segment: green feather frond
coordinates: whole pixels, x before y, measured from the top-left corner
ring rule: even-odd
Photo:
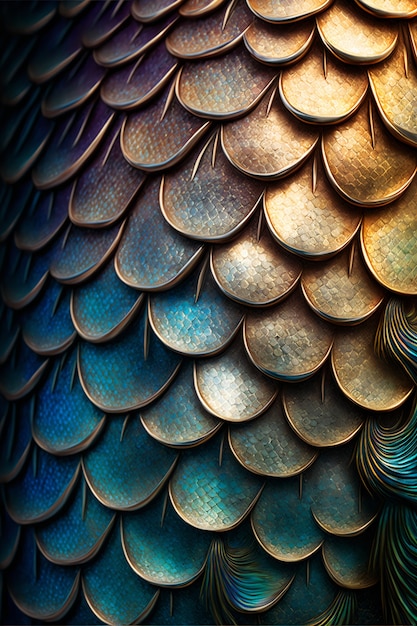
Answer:
[[[368,419],[362,431],[356,450],[356,458],[359,474],[367,487],[386,498],[405,501],[411,504],[417,504],[417,404],[414,407],[405,423],[398,427],[388,429],[383,427],[373,418]]]
[[[352,624],[354,621],[357,608],[357,600],[355,592],[352,591],[342,590],[336,596],[328,608],[315,618],[311,619],[306,626],[328,626],[348,624]]]
[[[389,504],[385,506],[381,513],[372,553],[372,566],[379,569],[381,578],[381,589],[385,615],[387,622],[397,624],[417,624],[417,511],[407,506],[393,505]]]
[[[375,351],[381,357],[387,359],[392,358],[400,362],[405,369],[412,378],[415,383],[417,383],[417,306],[413,303],[407,309],[404,302],[397,298],[393,298],[388,301],[385,309],[384,314],[381,318],[375,337]]]
[[[268,609],[282,596],[286,589],[283,590],[281,585],[278,586],[271,576],[261,568],[257,561],[253,545],[242,547],[231,547],[219,538],[212,541],[209,551],[203,580],[201,593],[204,598],[206,605],[211,611],[217,624],[227,623],[236,624],[234,611],[248,613],[261,612]]]

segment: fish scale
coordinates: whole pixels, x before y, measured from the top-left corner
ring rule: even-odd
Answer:
[[[2,327],[0,402],[0,582],[2,623],[117,624],[373,624],[417,622],[416,457],[417,286],[416,137],[417,8],[415,0],[187,0],[19,1],[1,3],[1,106],[0,175],[3,206],[0,212]]]

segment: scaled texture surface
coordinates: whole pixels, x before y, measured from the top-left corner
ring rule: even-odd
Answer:
[[[0,599],[1,624],[116,624],[417,624],[417,0],[32,0],[0,3]]]

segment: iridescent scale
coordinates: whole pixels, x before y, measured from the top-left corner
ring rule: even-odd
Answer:
[[[1,2],[0,115],[0,291],[0,606],[2,623],[113,624],[355,624],[417,623],[417,0],[43,0]]]

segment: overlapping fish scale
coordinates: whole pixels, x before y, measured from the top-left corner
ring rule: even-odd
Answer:
[[[227,0],[185,0],[179,8],[179,14],[185,17],[199,17],[210,13],[219,7],[226,3]]]
[[[348,201],[361,206],[381,206],[399,198],[415,177],[417,163],[415,152],[396,140],[387,132],[378,115],[374,115],[373,105],[365,102],[360,108],[353,119],[325,132],[322,141],[322,153],[326,173],[335,189]],[[351,146],[348,153],[343,148],[347,145]]]
[[[396,193],[401,194],[415,173],[415,158],[412,148],[398,174],[392,175],[397,164],[388,163],[390,180],[397,186],[392,197],[386,187],[378,186],[377,195],[370,200],[365,194],[357,198],[337,186],[339,173],[327,158],[329,139],[342,128],[338,125],[326,131],[323,147],[327,177],[338,188],[335,193],[322,170],[319,155],[298,174],[296,170],[315,149],[323,121],[312,106],[307,116],[310,124],[300,123],[282,105],[281,98],[284,94],[282,86],[281,94],[276,90],[267,96],[258,108],[236,121],[225,123],[222,129],[222,146],[227,157],[236,168],[245,174],[267,182],[265,209],[268,225],[278,244],[262,233],[262,221],[258,225],[258,237],[268,238],[271,252],[281,254],[279,245],[285,246],[294,267],[300,267],[293,254],[304,257],[303,285],[311,285],[307,300],[314,310],[309,318],[313,326],[318,323],[326,337],[332,335],[335,321],[339,323],[335,346],[332,351],[332,362],[336,383],[321,371],[310,381],[286,384],[284,391],[284,413],[279,399],[275,406],[281,428],[272,435],[280,438],[271,451],[282,450],[277,462],[282,463],[291,450],[290,439],[299,448],[311,451],[307,464],[300,463],[295,470],[303,474],[295,478],[268,478],[266,488],[258,496],[264,480],[251,473],[260,469],[248,456],[252,449],[256,456],[269,438],[268,429],[262,430],[270,412],[260,416],[255,412],[253,421],[231,428],[230,444],[236,454],[239,440],[240,465],[232,455],[224,432],[212,437],[221,426],[221,421],[206,412],[194,392],[192,378],[193,361],[187,359],[179,370],[180,358],[174,355],[172,350],[196,356],[194,367],[196,373],[210,367],[211,363],[236,363],[233,344],[229,346],[244,311],[255,330],[259,330],[256,319],[261,303],[227,290],[214,284],[210,274],[204,279],[209,257],[200,271],[197,267],[186,283],[179,284],[187,272],[180,271],[168,284],[154,282],[156,290],[169,287],[168,293],[151,295],[149,302],[149,311],[154,330],[170,347],[166,349],[151,330],[144,310],[139,316],[134,304],[127,316],[107,315],[105,306],[101,310],[101,329],[94,315],[104,283],[110,292],[116,278],[112,264],[105,265],[106,255],[102,256],[94,280],[77,287],[77,293],[94,294],[95,307],[85,295],[85,309],[89,316],[92,334],[85,333],[80,343],[79,375],[87,396],[83,396],[74,368],[74,353],[62,367],[57,361],[50,377],[56,376],[54,391],[49,392],[50,378],[41,378],[46,362],[37,371],[34,365],[37,358],[23,342],[18,354],[11,354],[3,369],[6,392],[11,399],[26,394],[42,380],[35,392],[40,403],[33,404],[30,398],[19,403],[19,420],[13,410],[4,417],[5,447],[11,451],[8,459],[2,466],[3,476],[9,481],[6,490],[6,506],[21,523],[35,522],[38,544],[50,560],[67,564],[56,569],[39,554],[43,592],[39,592],[40,587],[26,579],[27,564],[35,551],[24,542],[6,578],[15,577],[21,589],[9,588],[17,604],[28,615],[36,619],[64,620],[68,623],[95,623],[97,618],[108,623],[150,620],[159,623],[185,623],[189,616],[183,608],[176,612],[175,606],[190,596],[197,607],[196,591],[178,589],[173,604],[168,595],[155,607],[159,585],[183,584],[196,576],[201,569],[196,566],[191,574],[172,578],[170,573],[181,570],[182,549],[172,543],[169,528],[181,527],[184,535],[173,535],[189,544],[194,532],[206,546],[211,532],[196,529],[222,530],[237,527],[229,532],[227,540],[213,544],[212,561],[204,566],[205,578],[214,570],[218,581],[232,572],[230,591],[223,598],[239,622],[245,623],[250,617],[234,611],[254,612],[267,610],[260,619],[268,623],[303,623],[310,619],[314,623],[326,623],[330,620],[353,620],[354,606],[361,594],[342,592],[337,595],[331,577],[344,588],[358,587],[375,582],[365,574],[368,530],[361,543],[351,536],[364,531],[372,521],[376,510],[364,494],[360,495],[354,469],[347,469],[347,447],[343,446],[336,451],[327,450],[307,469],[316,456],[315,446],[326,448],[343,444],[357,434],[366,415],[356,403],[367,409],[387,411],[404,402],[411,392],[413,384],[405,377],[399,382],[397,395],[384,394],[385,384],[391,389],[394,368],[388,366],[380,381],[375,377],[378,397],[364,400],[361,393],[348,389],[351,376],[348,363],[349,339],[355,332],[359,338],[353,349],[364,356],[353,362],[361,386],[376,367],[379,376],[381,362],[371,361],[377,316],[371,315],[371,325],[362,322],[372,310],[355,318],[353,310],[349,322],[361,322],[351,333],[345,328],[347,320],[334,303],[330,324],[321,325],[319,315],[328,315],[326,306],[318,303],[319,290],[310,277],[323,271],[326,264],[312,266],[309,257],[325,258],[337,254],[327,265],[341,261],[349,267],[348,252],[339,252],[349,244],[360,226],[361,210],[352,205],[352,201],[361,206],[391,202],[378,213],[367,211],[362,231],[362,250],[371,273],[383,287],[402,294],[414,293],[413,252],[410,257],[404,254],[405,249],[414,250],[413,228],[411,187],[399,200],[392,201]],[[75,175],[79,179],[74,183],[69,216],[79,227],[79,242],[74,245],[72,270],[59,278],[69,281],[88,278],[89,272],[76,274],[84,266],[92,244],[96,244],[101,235],[90,226],[106,227],[102,231],[104,239],[124,213],[132,219],[135,209],[131,203],[134,195],[139,207],[152,183],[140,189],[144,175],[135,168],[158,172],[168,168],[167,178],[178,179],[178,170],[170,168],[181,160],[208,128],[207,110],[199,110],[200,120],[185,111],[173,93],[173,87],[158,101],[137,112],[128,111],[120,143],[116,129],[110,128],[111,108],[129,109],[129,100],[107,101],[110,106],[105,115],[102,150],[97,149],[96,165],[89,160],[96,130],[91,134],[82,122],[72,138],[63,139],[59,147],[52,145],[40,159],[34,170],[37,186],[47,189],[56,186],[59,199],[56,212],[54,204],[42,190],[40,197],[41,214],[47,216],[39,223],[35,204],[23,210],[23,201],[15,195],[16,210],[23,213],[15,233],[17,247],[33,253],[33,260],[47,259],[42,267],[50,268],[49,250],[60,243],[55,236],[62,226],[68,205],[68,191]],[[277,65],[295,62],[294,75],[303,68],[302,56],[307,53],[313,37],[311,16],[316,14],[323,45],[330,48],[321,71],[332,73],[333,55],[355,64],[376,63],[397,46],[397,53],[401,53],[396,26],[389,20],[377,21],[386,37],[368,34],[367,47],[357,57],[343,47],[340,25],[349,26],[349,12],[355,12],[357,24],[361,24],[368,19],[362,9],[354,9],[339,1],[327,10],[328,2],[288,2],[268,13],[273,3],[251,0],[250,7],[254,14],[263,11],[253,28],[255,39],[250,40],[251,29],[245,35],[253,66],[260,69],[259,61]],[[81,59],[81,45],[94,48],[94,62],[127,76],[136,67],[135,80],[148,71],[144,62],[137,64],[135,60],[148,50],[150,64],[155,62],[164,45],[163,39],[178,19],[173,2],[132,4],[133,19],[125,17],[131,3],[119,5],[108,3],[100,9],[93,2],[85,8],[83,0],[70,5],[62,2],[59,9],[69,27],[81,34],[74,48]],[[208,293],[211,304],[220,297],[220,289],[226,295],[217,311],[219,317],[204,321],[204,332],[217,331],[218,322],[230,322],[229,298],[257,307],[249,310],[242,306],[232,325],[236,329],[217,345],[219,356],[205,360],[199,358],[212,352],[207,342],[190,351],[188,326],[179,327],[175,346],[166,339],[177,323],[175,306],[187,300],[198,308]],[[291,532],[296,532],[299,551],[295,548],[295,559],[305,559],[293,583],[289,578],[272,600],[265,599],[266,589],[260,592],[259,583],[271,572],[260,557],[260,578],[250,556],[247,570],[244,554],[236,557],[230,548],[240,544],[236,533],[241,530],[244,546],[254,538],[243,518],[247,520],[251,509],[258,554],[272,553],[277,560],[292,549]],[[47,83],[49,71],[52,87],[63,94],[58,87],[59,73],[71,72],[71,48],[64,39],[56,48],[56,57],[41,60],[46,66],[38,67],[36,81]],[[39,299],[53,296],[52,290],[40,291],[44,283],[38,279],[23,280],[23,287],[15,293],[8,278],[9,291],[3,287],[3,295],[13,307],[26,306],[32,316],[36,315],[36,309],[27,306],[39,292]],[[302,317],[300,310],[308,311],[305,301],[306,291],[298,290],[265,314],[266,318],[274,309],[278,319],[285,316],[286,307],[295,303],[289,332],[284,322],[285,350],[300,350],[298,335],[291,349],[292,334],[291,324]],[[377,234],[380,227],[398,234],[387,245],[399,250],[392,276],[386,279],[377,242],[378,235],[370,232],[372,227]],[[138,246],[137,230],[131,229],[131,242],[126,250],[126,262],[131,261],[135,246],[140,252],[139,262],[152,250],[151,237],[160,238],[166,243],[166,229],[159,236],[156,232],[144,231]],[[276,529],[267,531],[276,545],[272,548],[260,534],[271,522],[271,510],[279,505],[277,517],[283,514],[280,492],[292,500],[287,512],[291,519],[282,522],[282,534],[277,538]],[[379,118],[380,112],[374,108],[370,117],[363,105],[363,121],[359,135],[366,136],[369,146],[374,132],[376,152],[380,146],[380,132],[385,132]],[[42,412],[43,400],[47,405],[57,392],[64,398],[54,405],[60,411],[72,401],[86,406],[81,410],[67,409],[67,419],[56,420]],[[218,5],[217,1],[188,0],[179,7],[179,15],[208,14]],[[290,27],[293,37],[277,54],[272,33],[278,38],[282,25],[272,26],[265,21],[301,19]],[[67,487],[61,475],[67,461],[75,466],[80,460],[71,453],[84,450],[83,468],[91,487],[82,486],[85,480],[77,469]],[[115,200],[104,212],[100,204],[109,197],[111,182],[125,186],[127,177],[133,181],[123,193],[127,201]],[[308,556],[320,547],[323,536],[328,540],[323,549],[328,575],[315,577],[316,556]],[[167,532],[169,560],[163,550],[164,542],[157,540],[146,564],[142,551],[151,533],[161,538]],[[279,215],[285,195],[280,192],[295,181],[299,186],[284,218]],[[158,305],[164,301],[172,297],[172,310],[166,327],[161,330]],[[168,480],[171,501],[168,505],[162,529],[156,528],[160,517],[164,516],[162,498],[156,496]],[[207,241],[210,236],[201,217],[186,236]],[[347,160],[352,155],[340,149],[341,166],[351,169],[366,171],[366,163]],[[37,502],[38,487],[50,474],[42,467],[57,467],[56,475],[42,492],[47,498]],[[148,273],[153,262],[158,275],[166,271],[166,260],[156,254],[148,263]],[[302,322],[299,329],[309,345],[321,340]],[[301,373],[301,379],[320,369],[329,351],[323,350],[324,357]],[[69,563],[80,563],[83,571],[83,591],[78,589],[78,574],[71,579],[75,571]],[[273,369],[272,378],[298,379],[298,373]],[[149,221],[157,223],[156,213],[162,218],[154,191],[155,201],[149,207]],[[139,308],[142,294],[123,285],[123,290]],[[366,11],[380,12],[378,0],[360,1]],[[98,165],[106,155],[114,167],[114,178],[108,176],[106,168]],[[129,223],[120,242],[116,239],[116,260],[120,256],[123,244],[128,240]],[[50,597],[46,574],[52,586],[55,582],[63,592],[59,597]],[[35,440],[52,453],[48,456],[31,440],[30,423],[33,417]],[[272,389],[277,385],[257,370],[256,378]],[[304,533],[307,526],[316,539],[310,551]],[[277,468],[271,455],[267,456],[268,469],[261,467],[261,475]],[[180,17],[178,22],[179,28],[192,28],[195,21]],[[8,237],[14,228],[15,220],[7,217],[4,238]],[[149,586],[143,583],[155,565],[159,573]],[[114,515],[111,509],[123,509],[121,526],[118,520],[111,526]],[[216,596],[208,592],[208,601],[216,618]],[[249,58],[240,43],[238,61],[245,64]],[[71,115],[58,120],[60,134],[71,133],[63,127]],[[349,257],[351,269],[356,269],[359,260],[357,251]],[[219,389],[212,388],[213,398],[223,410]],[[209,620],[203,606],[193,621]],[[210,258],[212,263],[221,250],[215,240]],[[22,30],[41,28],[34,17]],[[173,448],[185,448],[179,464],[174,468],[177,452]],[[64,284],[62,304],[67,306],[70,290]],[[129,536],[130,552],[127,556],[127,543],[123,544],[128,526],[133,531]],[[388,219],[393,211],[394,222],[381,226],[380,215]],[[142,415],[119,415],[143,406]],[[203,71],[209,73],[211,60],[199,61]],[[73,432],[75,413],[83,433]],[[304,506],[306,523],[297,530],[304,518],[295,512]],[[227,245],[232,249],[250,230],[243,230],[240,238]],[[220,211],[211,227],[223,226]],[[151,487],[145,482],[154,470],[157,475]],[[361,267],[361,287],[370,279]],[[346,424],[334,425],[337,412],[341,421],[346,412]],[[243,226],[245,217],[241,215],[232,234]],[[410,598],[410,590],[402,579],[399,585]],[[23,277],[28,270],[27,255],[20,272]],[[394,131],[388,126],[388,144],[391,150],[394,140],[389,135]],[[148,26],[133,21],[140,18],[155,23]],[[72,143],[78,133],[79,149],[72,150]],[[371,603],[372,618],[367,616],[370,624],[378,611]],[[288,181],[269,182],[292,173]],[[346,299],[347,292],[342,280],[338,286]],[[300,196],[310,198],[307,207],[299,201]],[[101,190],[94,187],[100,176],[104,186]],[[356,118],[351,118],[345,123],[348,132]],[[255,359],[258,369],[265,371],[264,363]],[[209,177],[212,165],[207,162],[205,177]],[[144,533],[144,544],[138,543],[138,533]],[[103,409],[118,415],[103,417]],[[88,425],[84,422],[86,413],[93,416]],[[79,70],[81,79],[88,79],[87,72]],[[98,338],[105,340],[103,345],[92,345]],[[150,289],[143,281],[133,286]],[[39,471],[40,482],[29,473]],[[342,493],[333,491],[335,479]],[[139,507],[145,507],[133,513],[124,510]],[[101,122],[100,115],[93,112],[91,117]],[[370,152],[370,165],[375,154],[375,146]],[[30,173],[32,155],[25,166]],[[316,225],[312,224],[311,214],[316,212]],[[230,185],[230,175],[224,177],[224,184]],[[149,527],[148,533],[141,522],[146,519]],[[312,502],[314,518],[306,504]],[[383,293],[373,282],[374,293]],[[41,86],[42,94],[47,102],[47,91]],[[68,179],[70,183],[65,189],[60,184]],[[15,435],[18,422],[24,427]],[[230,26],[236,28],[231,11]],[[192,332],[196,318],[190,316]],[[294,70],[284,69],[284,78]],[[221,91],[221,85],[215,85],[214,93]],[[398,153],[406,154],[408,148],[402,147]],[[77,193],[80,204],[77,208],[74,203]],[[246,129],[247,121],[253,121],[252,128]],[[174,147],[170,151],[165,148],[171,141]],[[382,64],[372,66],[376,74]],[[25,223],[27,211],[32,222]],[[111,308],[111,298],[103,302]],[[15,369],[12,361],[20,356]],[[240,502],[233,501],[237,494],[241,496]],[[179,95],[181,77],[176,84]],[[334,224],[338,224],[338,233],[334,234]],[[329,537],[328,532],[344,537]],[[56,168],[56,156],[62,159]],[[65,460],[58,454],[70,454]],[[201,492],[199,480],[206,486]],[[184,125],[177,122],[182,114]],[[403,267],[408,276],[403,281]],[[61,429],[67,427],[69,438]],[[233,410],[228,418],[236,419]],[[121,595],[128,600],[120,604]],[[371,133],[366,129],[370,119]],[[104,87],[101,98],[106,101]],[[273,198],[277,209],[273,214]],[[323,231],[323,215],[327,219]],[[148,150],[155,150],[149,159]],[[131,105],[145,104],[139,100]],[[397,177],[405,172],[403,181]],[[83,195],[88,187],[91,194]],[[83,529],[78,535],[74,528]],[[15,250],[9,258],[17,257]],[[220,150],[217,160],[224,155]],[[375,533],[371,527],[369,537]],[[413,159],[414,171],[410,174]],[[37,107],[35,118],[40,115]],[[224,113],[218,119],[223,122]],[[123,501],[116,500],[121,494]],[[219,10],[224,13],[226,5]],[[24,575],[20,567],[26,568]]]
[[[27,213],[27,208],[32,195],[32,189],[27,177],[18,187],[14,188],[4,185],[2,186],[1,195],[1,203],[2,207],[0,211],[0,241],[5,242],[15,229],[15,227],[23,212]]]
[[[216,287],[214,281],[209,274],[202,279],[203,285],[200,291],[198,281],[199,275],[195,273],[180,285],[166,292],[154,294],[149,299],[149,321],[156,335],[167,347],[184,355],[193,357],[207,355],[213,355],[221,351],[232,341],[238,330],[242,320],[243,314],[242,308],[227,299]],[[202,270],[204,274],[204,265]]]
[[[47,519],[54,515],[59,509],[63,507],[74,487],[80,472],[80,459],[78,455],[59,458],[44,451],[35,444],[32,448],[19,475],[6,485],[5,492],[5,500],[6,508],[10,516],[19,524],[33,524]]]
[[[33,195],[30,205],[24,212],[24,219],[20,219],[14,232],[14,239],[17,247],[22,250],[36,251],[41,249],[53,240],[65,223],[68,217],[68,203],[70,195],[70,185],[58,188],[56,191],[46,192],[36,191]]]
[[[73,113],[68,113],[60,119],[44,153],[32,172],[33,182],[38,189],[48,189],[64,183],[80,170],[86,161],[98,147],[111,123],[115,113],[99,100],[88,102]]]
[[[286,65],[294,62],[306,54],[314,39],[315,31],[315,23],[311,20],[306,20],[282,27],[278,25],[265,22],[261,19],[256,18],[248,29],[244,32],[244,42],[251,55],[260,62],[269,63],[276,65]]]
[[[198,154],[192,153],[182,166],[164,176],[161,185],[160,204],[163,215],[170,225],[184,235],[198,240],[211,241],[222,241],[230,238],[245,225],[256,210],[263,191],[263,186],[256,181],[244,177],[231,166],[218,146],[218,135],[216,134],[202,147]]]
[[[122,26],[123,23],[129,19],[130,15],[131,0],[127,0],[121,4],[115,0],[111,0],[103,3],[95,3],[96,12],[92,16],[88,29],[82,34],[82,42],[85,47],[90,48],[95,48],[100,45]]]
[[[264,180],[273,180],[283,177],[296,170],[312,153],[319,139],[318,130],[299,121],[287,111],[274,90],[270,93],[266,94],[256,108],[243,118],[223,126],[221,135],[222,147],[227,157],[238,170],[250,176]]]
[[[297,173],[285,180],[268,185],[264,198],[264,210],[268,226],[275,239],[286,249],[303,257],[322,259],[334,254],[348,245],[360,226],[361,220],[360,211],[338,196],[328,182],[319,155],[315,153],[312,161],[308,161]],[[303,203],[299,202],[299,197],[303,197]]]
[[[119,524],[116,522],[104,549],[100,551],[98,557],[83,568],[82,579],[82,587],[84,595],[93,613],[103,622],[109,624],[129,624],[144,621],[154,606],[159,594],[159,590],[136,575],[128,564],[122,549],[120,530]],[[120,602],[121,597],[129,598],[129,602]]]
[[[80,581],[80,572],[78,568],[72,567],[63,568],[53,564],[41,555],[36,545],[33,528],[22,529],[22,535],[18,551],[10,569],[10,577],[8,581],[8,590],[14,602],[25,614],[34,619],[42,622],[49,621],[55,622],[64,616],[74,602],[78,593]]]
[[[141,1],[133,0],[131,11],[133,17],[139,21],[145,23],[157,21],[166,15],[170,13],[180,6],[183,0],[139,0]]]
[[[353,589],[361,589],[372,586],[377,582],[377,578],[374,572],[370,569],[369,564],[372,542],[372,533],[368,530],[355,538],[354,543],[347,538],[333,536],[327,537],[323,545],[322,552],[324,564],[328,573],[337,584],[343,587]]]
[[[415,147],[417,143],[417,119],[414,104],[414,98],[417,87],[417,76],[415,66],[408,58],[407,44],[397,46],[394,54],[390,56],[388,60],[374,67],[369,70],[369,81],[375,101],[382,119],[390,131],[400,139]]]
[[[225,52],[235,46],[242,37],[247,28],[253,20],[253,15],[249,10],[245,2],[240,1],[229,3],[224,7],[220,7],[216,12],[198,19],[183,21],[178,24],[166,39],[166,46],[171,53],[179,58],[190,59],[194,58],[199,59]]]
[[[223,423],[204,410],[194,390],[193,373],[193,361],[185,361],[175,379],[165,394],[155,402],[141,411],[141,421],[147,432],[158,441],[164,444],[177,447],[186,447],[200,444],[218,431]]]
[[[133,510],[143,507],[160,491],[172,472],[177,460],[178,452],[160,444],[149,437],[143,427],[138,416],[134,414],[129,416],[112,416],[106,420],[105,428],[96,445],[83,454],[83,471],[88,484],[95,497],[105,506],[113,509],[126,511]]]
[[[194,114],[205,118],[227,120],[239,117],[253,109],[263,96],[271,85],[276,76],[275,70],[266,66],[261,66],[253,60],[241,46],[223,56],[195,62],[191,64],[186,64],[180,74],[176,87],[176,94],[184,108]],[[208,91],[207,84],[213,85]]]
[[[32,103],[37,100],[39,88],[35,87],[31,86],[27,93],[27,96],[24,101],[26,105],[12,104],[14,103],[9,104],[0,100],[1,109],[0,110],[0,118],[3,128],[0,138],[0,152],[3,153],[5,149],[9,146],[11,141],[17,132],[17,130],[22,123],[31,108]],[[9,189],[8,185],[2,180],[2,187]]]
[[[181,357],[166,348],[164,344],[150,331],[145,310],[119,335],[111,342],[95,344],[81,341],[78,368],[81,383],[87,396],[98,408],[111,413],[118,413],[144,407],[160,396],[173,380],[179,368]],[[131,362],[135,362],[135,368],[131,367]]]
[[[121,152],[120,145],[120,135],[121,119],[118,124],[108,133],[94,158],[75,180],[73,186],[70,201],[67,207],[71,221],[78,226],[95,227],[107,226],[118,220],[124,214],[143,183],[145,179],[145,175],[127,164]]]
[[[317,455],[317,451],[296,436],[285,419],[279,398],[257,419],[248,424],[235,424],[230,428],[229,441],[232,451],[242,466],[251,471],[262,476],[272,476],[282,478],[288,478],[301,473],[315,462]]]
[[[372,18],[353,4],[348,4],[340,0],[336,0],[329,9],[317,17],[317,25],[320,36],[325,46],[336,56],[347,62],[363,64],[373,64],[387,58],[396,46],[398,37],[398,25],[395,21],[379,20]]]
[[[3,5],[2,12],[2,17],[4,20],[4,26],[12,33],[16,33],[25,35],[29,35],[35,33],[40,30],[50,22],[57,13],[57,3],[52,1],[46,2],[35,2],[28,6],[25,12],[20,10],[20,5],[10,6]]]
[[[34,106],[38,109],[41,96],[42,87],[32,85],[27,93],[21,104],[14,105],[14,103],[2,102],[1,118],[2,122],[2,133],[0,137],[0,144],[1,152],[4,153],[4,150],[11,145],[11,142],[17,138],[22,125]]]
[[[22,612],[16,605],[12,599],[10,594],[6,588],[4,595],[4,599],[2,607],[2,611],[4,616],[4,620],[11,622],[9,623],[15,622],[23,624],[29,624],[32,620],[29,616]],[[0,581],[4,588],[5,585],[5,574],[2,570],[0,573]]]
[[[67,455],[82,451],[90,446],[102,430],[105,424],[105,415],[89,401],[82,390],[76,371],[77,363],[77,351],[74,347],[71,352],[60,359],[57,359],[37,390],[35,399],[36,405],[32,419],[32,431],[34,439],[41,448],[54,455]]]
[[[417,8],[412,0],[401,0],[397,2],[390,0],[387,2],[384,0],[357,0],[358,4],[367,11],[374,14],[374,15],[389,18],[411,18],[417,16]]]
[[[353,241],[350,249],[342,252],[326,262],[306,268],[303,272],[301,282],[303,294],[311,308],[324,319],[337,323],[347,324],[355,324],[364,320],[371,316],[382,303],[385,293],[383,289],[379,288],[369,275],[359,255],[357,242]]]
[[[5,263],[8,271],[3,275],[1,283],[1,291],[4,302],[8,307],[19,310],[31,303],[39,294],[42,290],[46,282],[49,275],[49,267],[62,241],[61,237],[58,241],[52,241],[51,245],[47,246],[38,254],[30,252],[22,251],[18,250],[14,243],[9,240],[6,250]]]
[[[82,476],[73,491],[65,507],[56,515],[36,528],[36,542],[41,553],[53,564],[64,566],[74,565],[78,566],[89,561],[97,555],[115,523],[116,516],[115,512],[104,506],[95,498],[86,484]]]
[[[74,289],[71,296],[70,311],[72,320],[78,334],[87,341],[94,342],[105,342],[115,337],[124,330],[135,316],[143,304],[144,294],[133,289],[120,280],[116,273],[113,262],[111,259],[92,279]]]
[[[28,74],[31,80],[36,83],[45,83],[52,79],[71,63],[75,59],[81,54],[82,50],[81,38],[88,25],[87,19],[83,22],[68,20],[58,15],[47,27],[43,34],[41,43],[30,60],[27,67]]]
[[[254,418],[265,412],[275,399],[278,391],[276,384],[264,378],[251,364],[245,353],[242,340],[239,336],[225,354],[208,359],[196,361],[194,371],[194,383],[197,394],[204,408],[212,414],[219,418],[227,421],[240,423]]]
[[[178,60],[168,52],[164,40],[153,49],[128,64],[118,68],[105,78],[101,90],[101,97],[105,103],[116,109],[121,109],[125,111],[142,106],[148,102],[158,94],[172,77],[178,66]]]
[[[105,74],[104,68],[97,65],[93,58],[89,54],[84,54],[77,62],[67,68],[61,74],[53,86],[44,97],[41,105],[43,115],[48,118],[53,118],[68,112],[80,106],[90,98],[99,88]]]
[[[312,446],[319,448],[344,444],[355,436],[363,425],[366,415],[360,408],[355,406],[343,395],[330,372],[328,367],[324,366],[316,375],[306,381],[290,385],[285,385],[282,390],[282,399],[285,416],[291,427],[301,439]]]
[[[197,578],[203,570],[211,540],[210,534],[191,527],[179,518],[168,501],[168,493],[166,492],[154,499],[145,510],[130,514],[124,514],[121,519],[121,527],[122,543],[128,563],[140,577],[155,585],[174,587],[180,587],[188,584]]]
[[[67,230],[61,248],[55,255],[50,267],[50,273],[59,282],[67,285],[78,284],[89,278],[103,266],[111,257],[118,245],[123,233],[125,222],[114,224],[108,229],[98,231],[71,226]]]
[[[246,316],[244,326],[244,336],[245,346],[250,359],[262,372],[276,379],[286,381],[296,381],[308,378],[320,368],[326,360],[332,347],[334,331],[332,327],[310,311],[299,289],[282,302],[270,309],[250,311]]]
[[[283,23],[295,21],[314,15],[331,5],[332,0],[308,0],[288,1],[278,4],[271,0],[249,0],[248,5],[255,14],[261,18],[273,23]]]
[[[93,55],[96,62],[105,67],[114,68],[137,59],[151,48],[163,38],[176,21],[176,16],[168,16],[161,24],[151,25],[143,25],[131,19],[127,20],[125,24],[110,36],[104,43],[94,50]]]
[[[333,372],[340,389],[351,400],[363,408],[374,411],[390,411],[402,405],[413,391],[414,387],[411,380],[403,370],[396,369],[375,354],[373,347],[378,320],[375,314],[368,321],[337,334],[332,351],[331,360]]]
[[[389,211],[380,210],[365,215],[361,230],[361,247],[365,261],[372,274],[380,284],[397,294],[412,296],[417,295],[417,268],[416,264],[417,252],[417,237],[415,203],[417,195],[417,183],[415,181],[402,197],[391,205]],[[389,248],[389,254],[385,253]]]
[[[82,12],[90,5],[91,0],[60,0],[58,7],[59,14],[67,18],[71,18],[75,17]]]
[[[69,308],[71,293],[57,283],[54,279],[50,277],[43,291],[35,301],[30,309],[26,307],[20,318],[22,326],[22,338],[30,349],[41,355],[50,356],[61,353],[71,346],[77,334],[71,319]]]
[[[54,122],[39,115],[36,105],[32,109],[30,115],[26,119],[23,132],[19,132],[17,137],[11,148],[7,149],[7,153],[3,152],[0,167],[0,171],[2,179],[9,183],[17,183],[38,159],[43,152],[54,129]]]
[[[283,70],[280,79],[280,95],[283,102],[290,112],[303,121],[322,124],[334,124],[342,121],[351,116],[358,108],[366,96],[368,84],[366,72],[361,68],[344,64],[331,57],[327,57],[325,49],[317,42],[303,60],[287,69]]]
[[[301,562],[310,557],[317,552],[325,539],[325,533],[316,523],[311,513],[311,500],[301,489],[303,476],[268,482],[251,516],[251,522],[256,539],[267,552],[280,561],[292,563]]]
[[[0,391],[7,400],[14,401],[24,397],[30,393],[36,386],[39,382],[48,365],[48,359],[40,356],[31,350],[23,340],[16,344],[6,362],[0,366]]]
[[[202,530],[224,531],[236,527],[248,514],[258,498],[263,482],[260,478],[251,474],[243,469],[233,456],[228,445],[220,434],[195,449],[191,449],[184,452],[170,482],[169,488],[171,501],[177,513],[189,524]]]
[[[35,37],[30,38],[22,43],[21,37],[15,36],[9,36],[9,42],[3,34],[4,51],[0,62],[1,72],[0,84],[1,88],[1,93],[0,100],[2,104],[13,106],[22,101],[25,96],[29,93],[31,86],[31,82],[27,76],[26,69],[28,58],[34,48],[36,41]]]
[[[311,501],[311,511],[317,524],[325,531],[333,535],[351,537],[359,534],[369,527],[377,516],[379,507],[379,501],[368,494],[361,485],[359,477],[354,466],[351,462],[353,452],[351,444],[336,449],[332,448],[320,451],[320,456],[303,478],[303,490]]]
[[[243,232],[230,243],[212,249],[210,261],[212,274],[220,288],[228,297],[241,303],[252,306],[268,306],[277,302],[286,297],[296,286],[301,274],[301,263],[295,258],[284,253],[276,245],[267,229],[262,229],[262,214],[258,219],[258,224],[253,220]]]
[[[170,224],[165,221],[159,208],[160,178],[154,178],[149,181],[132,207],[126,229],[119,244],[115,258],[115,269],[121,280],[131,287],[145,291],[159,291],[168,289],[174,286],[193,270],[204,252],[204,246],[196,242],[190,241],[172,228]]]
[[[124,157],[132,165],[146,171],[155,171],[164,170],[179,162],[204,135],[210,126],[210,122],[199,119],[187,112],[179,103],[173,91],[176,78],[173,83],[160,95],[159,99],[144,110],[129,115],[123,125],[121,137],[121,146]]]

